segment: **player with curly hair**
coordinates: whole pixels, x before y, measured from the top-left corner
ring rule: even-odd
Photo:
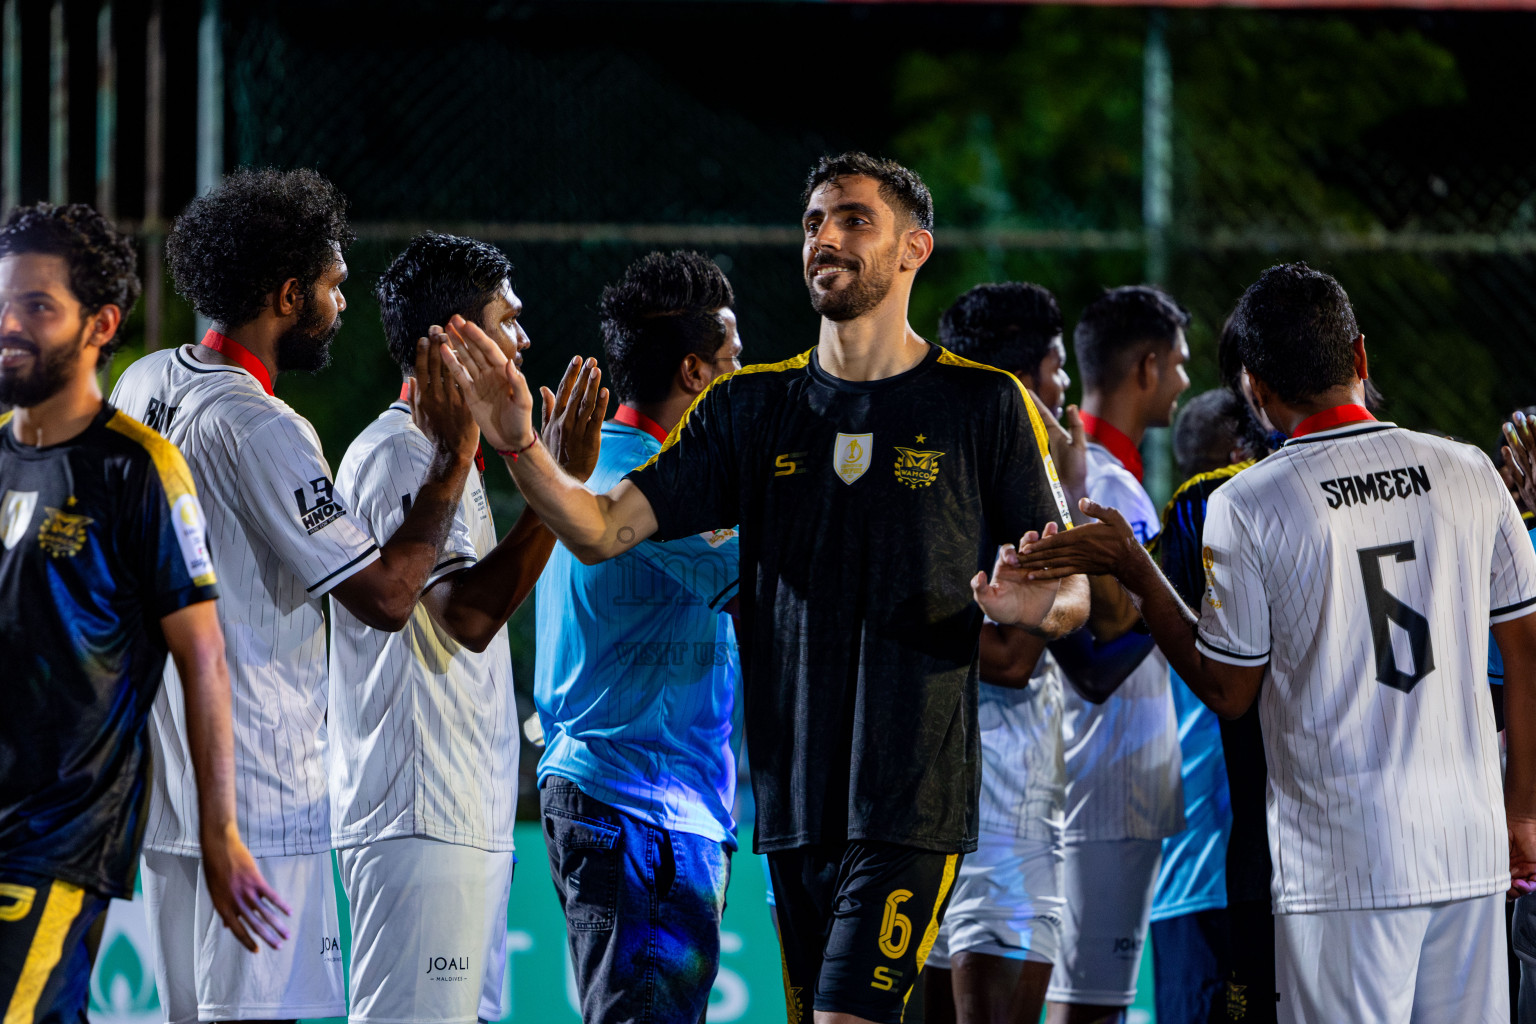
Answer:
[[[168,442],[104,402],[94,372],[120,344],[122,324],[139,293],[134,246],[89,206],[39,204],[14,210],[0,232],[0,400],[17,407],[0,417],[0,650],[5,650],[7,714],[0,719],[0,996],[11,1021],[84,1019],[90,957],[86,936],[111,897],[130,897],[150,784],[149,715],[169,653],[185,677],[192,774],[205,827],[199,836],[213,909],[239,940],[254,951],[253,932],[275,945],[283,934],[272,926],[278,897],[266,884],[235,827],[232,742],[223,637],[215,611],[216,581],[207,553],[198,499],[182,457]]]
[[[169,1022],[338,1016],[345,1013],[336,903],[331,863],[330,809],[320,739],[327,712],[327,652],[322,597],[328,593],[359,622],[393,632],[406,625],[436,562],[472,464],[475,446],[453,427],[459,399],[422,340],[411,412],[433,445],[424,480],[401,524],[381,546],[349,511],[350,502],[337,491],[313,426],[273,395],[272,380],[281,371],[322,369],[346,304],[340,289],[348,271],[341,252],[352,241],[343,194],[316,172],[241,169],[187,207],[167,239],[168,261],[178,290],[214,324],[200,343],[152,353],[126,370],[112,398],[182,448],[207,508],[212,564],[225,583],[220,607],[232,686],[239,825],[264,873],[292,898],[295,941],[277,955],[252,960],[211,928],[205,866],[197,858],[198,815],[190,797],[181,686],[165,686],[154,710],[155,784],[143,860],[152,940],[158,951],[157,982]]]

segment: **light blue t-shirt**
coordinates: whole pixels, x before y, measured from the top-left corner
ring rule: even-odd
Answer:
[[[537,769],[540,784],[551,774],[573,781],[589,796],[657,827],[702,835],[736,848],[731,810],[736,785],[731,723],[739,665],[731,619],[720,610],[737,594],[740,547],[734,530],[722,530],[665,543],[646,541],[618,557],[593,566],[582,565],[563,544],[557,544],[537,585],[535,699],[547,746]],[[603,425],[600,457],[587,487],[602,494],[661,449],[661,443],[645,430],[610,421]]]
[[[1163,851],[1150,920],[1157,921],[1227,906],[1226,860],[1231,824],[1231,809],[1219,720],[1193,693],[1177,673],[1170,670],[1170,683],[1179,724],[1186,829],[1163,840]]]

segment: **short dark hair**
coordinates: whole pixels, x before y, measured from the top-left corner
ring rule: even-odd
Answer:
[[[958,355],[1012,372],[1033,375],[1048,353],[1051,342],[1062,334],[1063,320],[1057,301],[1050,291],[1036,284],[1020,282],[979,284],[963,294],[941,315],[939,331],[941,345]]]
[[[125,322],[142,290],[137,273],[137,255],[131,238],[116,231],[109,221],[88,204],[57,205],[41,202],[12,209],[0,233],[0,257],[27,254],[62,256],[68,269],[70,291],[87,314],[94,314],[106,305],[117,305]],[[99,350],[97,366],[105,365],[123,342],[123,327]]]
[[[1281,401],[1294,404],[1354,380],[1353,343],[1360,332],[1346,292],[1332,276],[1299,263],[1271,266],[1245,291],[1234,312],[1232,329],[1243,365],[1275,391]]]
[[[465,237],[428,232],[415,236],[381,275],[375,289],[389,351],[404,373],[414,373],[417,339],[426,336],[429,326],[444,325],[456,313],[474,322],[510,278],[514,268],[507,256],[495,246]]]
[[[1074,349],[1086,389],[1110,390],[1121,383],[1140,357],[1153,345],[1172,346],[1179,330],[1189,325],[1189,313],[1171,297],[1156,287],[1145,285],[1111,288],[1085,308],[1074,331]]]
[[[733,289],[721,269],[705,255],[690,250],[667,253],[653,252],[631,264],[617,283],[605,287],[598,305],[611,385],[620,402],[657,402],[666,398],[681,360],[691,353],[705,359],[716,356],[728,333],[718,310],[735,305]]]
[[[335,260],[333,244],[345,251],[355,237],[346,220],[347,201],[335,185],[315,171],[239,168],[209,192],[192,200],[174,223],[166,242],[166,258],[177,289],[202,315],[227,328],[239,327],[257,318],[271,294],[290,278],[299,280],[306,294]]]
[[[918,174],[893,160],[874,157],[862,152],[851,151],[834,156],[822,156],[808,176],[802,198],[802,208],[808,205],[813,192],[828,181],[847,176],[867,176],[879,182],[879,194],[894,209],[906,214],[922,229],[931,230],[933,226],[933,204],[930,192]]]
[[[1187,478],[1228,465],[1233,448],[1247,448],[1244,434],[1247,412],[1243,399],[1223,387],[1201,393],[1186,403],[1174,423],[1172,434],[1174,458],[1181,473]]]

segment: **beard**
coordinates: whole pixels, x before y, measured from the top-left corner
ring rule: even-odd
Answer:
[[[46,352],[40,350],[30,374],[20,376],[0,371],[0,403],[25,408],[36,406],[54,396],[73,380],[78,370],[78,359],[86,333],[87,327],[83,326],[72,343]]]
[[[326,368],[331,362],[330,347],[342,324],[342,317],[338,314],[328,326],[322,324],[313,300],[306,300],[297,322],[278,337],[276,356],[278,372],[297,371],[315,373]]]
[[[854,262],[835,257],[817,257],[807,268],[806,281],[813,310],[826,319],[835,322],[846,322],[867,314],[885,300],[894,282],[897,262],[897,247],[893,245],[890,252],[874,264],[859,268]],[[817,267],[827,265],[852,267],[853,279],[851,284],[835,290],[820,290],[815,286],[814,272]]]

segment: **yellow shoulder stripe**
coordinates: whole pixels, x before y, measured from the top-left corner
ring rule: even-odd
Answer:
[[[0,414],[0,427],[6,426],[10,421],[14,415],[14,411],[7,411]]]
[[[1256,460],[1250,459],[1242,462],[1222,467],[1192,476],[1178,487],[1165,505],[1160,518],[1160,531],[1166,529],[1169,515],[1174,505],[1187,491],[1200,484],[1212,480],[1229,478],[1254,465]]]
[[[157,471],[171,506],[184,494],[195,494],[195,486],[189,470],[179,450],[170,442],[153,430],[118,410],[105,424],[106,428],[127,437],[145,449],[150,456]]]
[[[1018,389],[1027,412],[1040,455],[1047,473],[1047,477],[1065,529],[1073,529],[1073,518],[1049,450],[1049,441],[1044,424],[1034,400],[1020,380],[1010,372],[959,356],[940,346],[940,354],[938,360],[939,364],[979,369],[1001,374],[1009,379]]]
[[[756,373],[777,372],[785,372],[802,368],[808,364],[812,349],[789,359],[774,363],[747,365],[738,370],[720,376],[711,381],[707,388],[697,396],[664,441],[658,452],[635,470],[644,470],[650,468],[660,456],[674,445],[687,425],[695,409],[714,388],[734,376]]]

